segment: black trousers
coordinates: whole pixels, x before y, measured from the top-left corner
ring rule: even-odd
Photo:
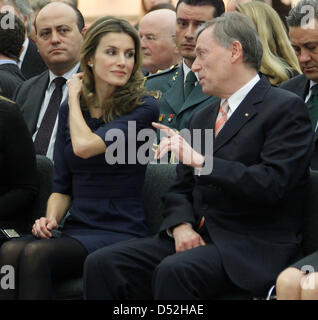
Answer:
[[[210,242],[206,245],[175,254],[175,247],[174,240],[163,233],[155,236],[141,239],[135,239],[118,243],[98,250],[88,256],[84,266],[84,298],[97,300],[102,299],[108,300],[141,299],[176,300],[212,299],[229,292],[240,291],[231,281],[224,270],[219,252],[214,244]]]

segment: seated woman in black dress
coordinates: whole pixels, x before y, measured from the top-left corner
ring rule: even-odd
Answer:
[[[36,170],[36,159],[32,139],[22,115],[17,105],[4,97],[0,96],[0,229],[15,229],[19,232],[25,232],[27,228],[27,215],[33,202],[38,190]]]
[[[55,146],[53,182],[53,191],[48,201],[46,215],[35,222],[32,231],[33,236],[9,242],[2,246],[0,253],[0,263],[14,266],[19,275],[15,290],[0,291],[0,298],[39,299],[48,299],[52,297],[52,278],[81,275],[84,262],[88,254],[99,248],[120,241],[148,235],[142,206],[141,193],[145,175],[146,165],[134,161],[111,164],[106,161],[111,158],[107,152],[113,144],[105,135],[120,131],[123,136],[113,140],[125,151],[127,160],[128,152],[135,151],[141,144],[135,139],[134,151],[129,148],[128,126],[134,124],[136,136],[143,129],[151,128],[151,123],[159,118],[159,105],[155,99],[146,95],[141,70],[141,57],[140,44],[137,32],[127,21],[106,16],[92,24],[85,36],[81,54],[81,69],[83,73],[75,75],[68,83],[69,93],[68,105],[60,107],[58,130]],[[68,211],[69,213],[64,224],[61,238],[52,238],[52,229],[56,229]]]

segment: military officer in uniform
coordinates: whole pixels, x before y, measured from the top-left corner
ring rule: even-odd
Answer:
[[[196,74],[191,71],[191,67],[195,57],[195,33],[198,27],[203,23],[213,18],[221,15],[224,11],[224,4],[222,0],[179,0],[176,9],[177,18],[176,37],[177,46],[183,58],[182,64],[174,66],[170,68],[147,77],[145,84],[147,89],[153,91],[157,92],[156,96],[159,100],[160,104],[160,113],[159,122],[179,131],[187,127],[189,120],[193,113],[213,103],[216,98],[204,94]]]

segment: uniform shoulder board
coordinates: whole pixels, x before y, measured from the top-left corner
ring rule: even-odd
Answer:
[[[160,76],[164,74],[167,74],[176,70],[179,66],[178,64],[174,65],[173,65],[169,68],[162,70],[158,70],[155,74],[151,74],[146,77],[148,79],[158,76]]]

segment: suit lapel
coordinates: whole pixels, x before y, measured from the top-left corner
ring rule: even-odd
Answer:
[[[237,108],[228,121],[227,121],[215,140],[214,145],[214,154],[219,149],[233,137],[244,125],[250,121],[256,116],[257,112],[254,105],[262,101],[264,95],[268,90],[270,88],[270,84],[266,80],[261,78],[261,79],[248,94],[245,98]],[[213,127],[213,129],[215,125],[215,121]]]
[[[44,98],[48,84],[49,80],[49,73],[48,71],[39,76],[39,78],[34,83],[32,87],[29,88],[31,94],[29,94],[25,102],[24,115],[26,121],[29,125],[29,128],[33,135],[35,131],[38,118],[40,111]]]
[[[184,102],[181,109],[180,109],[178,113],[180,113],[187,109],[199,104],[208,99],[211,98],[210,96],[206,95],[202,92],[202,86],[199,84],[198,83]]]
[[[297,89],[299,90],[298,94],[305,100],[306,97],[308,93],[310,85],[310,81],[303,75],[302,81],[300,82],[298,87]]]
[[[182,66],[180,66],[178,71],[178,75],[171,79],[168,84],[172,87],[166,91],[163,95],[163,96],[173,111],[177,114],[179,113],[180,107],[181,106],[183,105],[184,101],[184,76]]]

